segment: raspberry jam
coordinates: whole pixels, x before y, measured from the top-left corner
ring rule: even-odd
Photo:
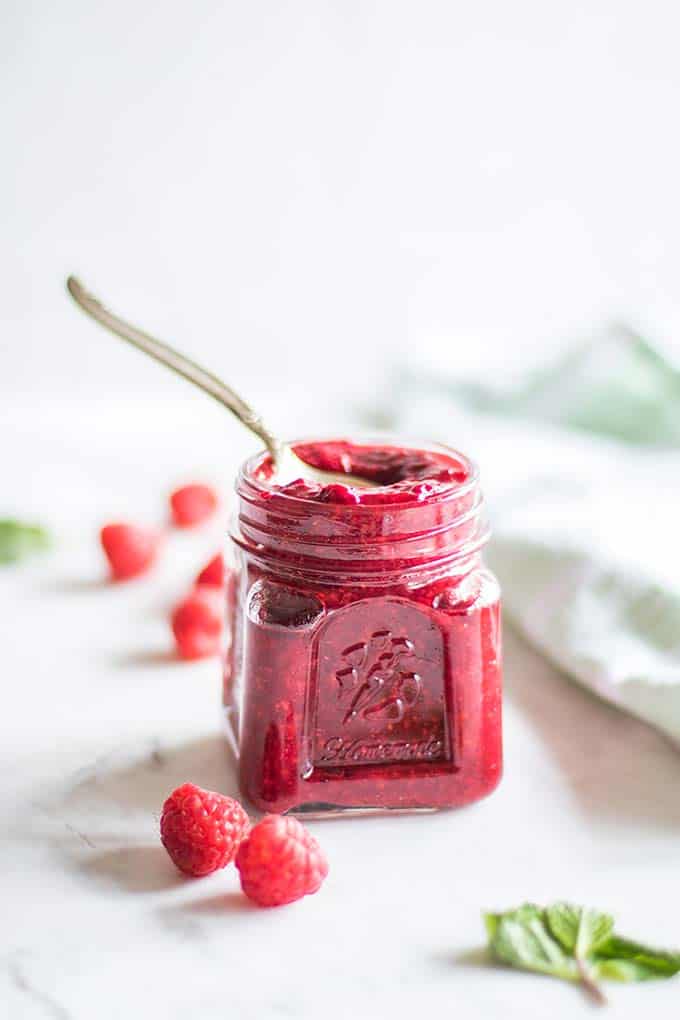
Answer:
[[[476,468],[465,456],[443,447],[327,440],[294,444],[297,455],[314,466],[370,479],[377,487],[357,488],[334,481],[326,485],[299,480],[281,488],[273,484],[271,462],[264,453],[245,463],[237,483],[239,504],[232,534],[232,568],[227,587],[231,640],[225,663],[224,700],[230,733],[238,749],[242,793],[264,811],[281,812],[443,808],[466,804],[489,794],[499,782],[502,764],[501,729],[500,605],[498,583],[481,562],[481,550],[488,536]]]

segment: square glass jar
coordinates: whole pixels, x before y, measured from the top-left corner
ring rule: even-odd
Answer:
[[[267,454],[258,455],[244,464],[237,482],[238,506],[232,530],[227,587],[228,646],[224,668],[224,705],[229,734],[238,753],[242,794],[264,811],[286,813],[435,809],[463,805],[489,794],[499,782],[502,770],[500,593],[497,581],[482,563],[481,550],[488,537],[476,467],[467,457],[446,447],[379,440],[308,440],[294,446],[302,458],[327,456],[332,465],[381,464],[381,457],[394,466],[402,456],[410,465],[435,464],[447,483],[432,482],[420,465],[420,481],[389,484],[389,471],[381,488],[361,491],[350,500],[294,485],[281,490],[270,484]]]

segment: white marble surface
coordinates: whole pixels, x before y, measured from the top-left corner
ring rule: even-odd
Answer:
[[[511,634],[507,633],[506,777],[491,799],[464,811],[432,815],[330,820],[309,824],[329,855],[331,873],[320,894],[284,909],[260,912],[242,898],[233,868],[204,880],[186,881],[175,872],[157,840],[158,813],[165,795],[184,779],[234,793],[234,771],[218,731],[219,672],[217,663],[179,664],[172,657],[165,611],[218,541],[218,526],[193,534],[170,535],[162,565],[154,575],[123,587],[106,584],[95,529],[112,514],[152,520],[164,515],[164,495],[172,484],[199,474],[227,485],[246,442],[202,404],[129,406],[125,415],[108,415],[104,404],[73,404],[68,412],[47,402],[28,413],[3,411],[3,510],[39,514],[55,528],[59,542],[49,557],[0,573],[4,709],[0,718],[1,850],[0,1015],[12,1020],[97,1020],[237,1017],[241,1020],[450,1017],[573,1018],[592,1014],[578,990],[553,981],[485,967],[480,961],[481,909],[510,906],[526,898],[568,897],[612,909],[623,931],[669,945],[680,941],[677,914],[680,757],[660,735],[578,690]],[[680,984],[611,987],[612,1017],[676,1016]]]

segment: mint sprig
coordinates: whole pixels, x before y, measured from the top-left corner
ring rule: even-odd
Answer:
[[[50,545],[49,535],[45,529],[36,525],[30,525],[14,519],[0,519],[0,564],[7,564],[20,561],[32,554],[46,549]]]
[[[502,913],[485,913],[484,918],[490,951],[494,959],[507,965],[580,983],[595,1001],[604,1005],[606,999],[598,982],[603,979],[631,982],[671,977],[680,970],[680,953],[656,949],[614,934],[614,919],[604,912],[559,902],[545,908],[529,903]]]

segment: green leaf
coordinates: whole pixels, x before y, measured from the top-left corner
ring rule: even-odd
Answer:
[[[7,564],[19,561],[34,553],[44,550],[49,544],[49,535],[41,526],[29,525],[13,519],[0,519],[0,564]]]
[[[490,952],[498,962],[518,968],[577,982],[599,1003],[606,1001],[597,983],[599,979],[633,982],[670,977],[680,971],[680,953],[656,949],[615,934],[613,917],[605,913],[559,901],[545,908],[529,903],[502,913],[485,913],[484,918]]]
[[[564,952],[558,941],[554,939],[548,930],[542,910],[533,904],[526,904],[504,914],[486,914],[485,920],[491,953],[499,961],[508,965],[572,980],[578,980],[579,976],[575,963]]]
[[[613,930],[614,921],[611,916],[594,910],[559,902],[546,908],[546,914],[550,930],[567,952],[571,953],[578,959],[584,960],[609,938]]]
[[[613,959],[606,959],[596,962],[592,967],[592,971],[595,977],[602,979],[616,980],[623,982],[637,982],[659,978],[659,972],[643,964],[631,960]]]
[[[541,908],[531,903],[526,903],[515,909],[504,913],[485,913],[483,916],[490,944],[495,936],[501,923],[505,919],[526,922],[541,917]]]
[[[680,971],[680,952],[661,950],[612,934],[598,949],[596,956],[598,968],[608,972],[604,975],[614,979],[629,981],[671,977]],[[633,974],[638,976],[628,976]]]

